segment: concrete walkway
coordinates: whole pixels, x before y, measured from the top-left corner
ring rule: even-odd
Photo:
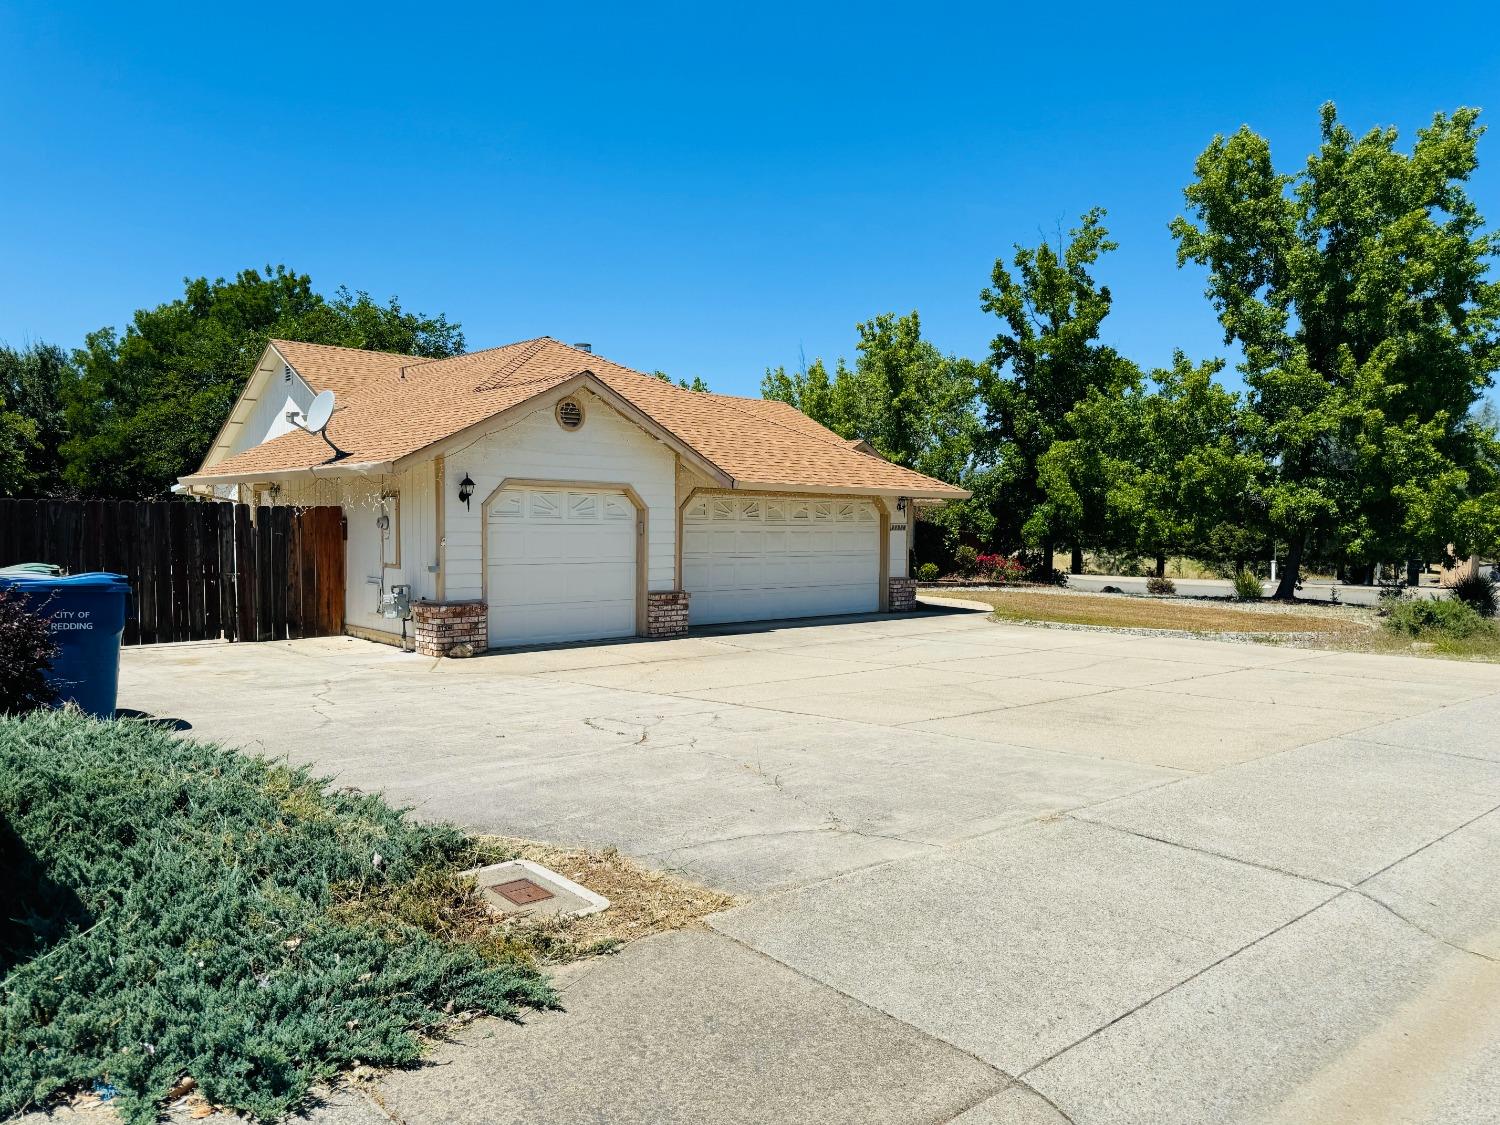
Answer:
[[[283,756],[475,829],[620,849],[745,896],[704,930],[660,936],[561,973],[567,1012],[534,1016],[523,1026],[486,1021],[433,1050],[432,1066],[385,1076],[368,1099],[339,1102],[323,1115],[341,1122],[921,1122],[1000,1123],[1456,1122],[1496,1120],[1500,1084],[1500,667],[994,624],[978,613],[932,613],[434,662],[345,638],[245,646],[171,645],[126,653],[120,704],[191,722],[195,733]]]

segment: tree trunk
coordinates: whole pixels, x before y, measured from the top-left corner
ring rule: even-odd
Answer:
[[[1050,575],[1054,567],[1054,548],[1052,542],[1047,542],[1043,547],[1042,568],[1045,574]]]
[[[1421,564],[1420,560],[1414,559],[1407,560],[1407,585],[1410,587],[1416,587],[1420,585],[1420,570]]]
[[[1070,568],[1070,573],[1074,575],[1082,575],[1084,562],[1082,549],[1078,546],[1074,546],[1071,553]]]
[[[1278,600],[1295,600],[1296,590],[1304,548],[1304,536],[1299,533],[1289,537],[1288,550],[1285,565],[1273,597]]]
[[[1155,576],[1160,578],[1165,576],[1166,562],[1166,556],[1159,554],[1155,558]]]

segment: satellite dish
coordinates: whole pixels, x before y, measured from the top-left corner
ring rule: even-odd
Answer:
[[[318,393],[311,402],[300,423],[295,420],[295,412],[288,412],[288,420],[306,432],[316,434],[321,437],[335,453],[334,461],[348,456],[347,452],[342,450],[328,437],[326,430],[331,420],[335,402],[334,391],[325,390]]]
[[[315,433],[322,433],[330,422],[335,402],[335,394],[330,390],[323,390],[315,396],[306,412],[302,428]]]

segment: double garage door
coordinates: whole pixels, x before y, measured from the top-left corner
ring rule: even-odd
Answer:
[[[876,611],[879,600],[879,516],[873,503],[862,500],[814,500],[786,497],[754,498],[707,496],[692,499],[683,517],[682,586],[691,594],[690,619],[694,625]]]
[[[690,501],[683,520],[682,583],[691,596],[690,619],[695,625],[876,611],[879,598],[879,516],[870,501],[705,496]],[[485,520],[489,644],[497,647],[631,636],[637,631],[637,509],[622,492],[606,490],[519,487],[501,492],[490,502]]]

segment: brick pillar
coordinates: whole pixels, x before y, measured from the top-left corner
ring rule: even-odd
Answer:
[[[647,593],[647,621],[646,636],[655,639],[683,636],[688,628],[690,594],[684,591],[664,591]]]
[[[917,580],[907,577],[890,577],[888,581],[888,612],[909,612],[915,610],[917,603],[916,598]]]
[[[415,651],[421,655],[433,657],[468,657],[487,650],[488,623],[486,602],[472,601],[441,603],[422,601],[412,605],[415,634]]]

